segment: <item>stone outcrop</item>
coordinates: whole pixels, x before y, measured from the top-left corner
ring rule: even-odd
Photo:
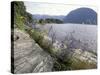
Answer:
[[[52,71],[53,65],[53,61],[52,57],[41,48],[40,48],[38,44],[36,44],[34,40],[30,38],[28,34],[23,31],[16,29],[14,29],[14,56],[11,57],[14,59],[14,64],[13,62],[14,68],[14,73],[25,73],[40,72],[47,72]]]
[[[66,63],[68,60],[65,59],[67,58],[68,59],[69,56],[69,60],[71,62],[70,65],[71,69],[75,70],[84,69],[93,69],[97,68],[97,55],[92,52],[86,51],[81,50],[83,49],[74,49],[71,51],[66,53],[68,54],[64,57],[66,58],[62,58],[65,60]]]
[[[66,63],[70,63],[69,66],[65,66],[67,67],[71,67],[69,68],[74,70],[75,68],[75,70],[78,69],[92,69],[97,68],[97,55],[93,52],[91,50],[91,52],[87,50],[77,49],[73,49],[69,48],[71,49],[67,48],[68,47],[64,44],[60,43],[57,41],[54,43],[53,44],[53,48],[51,50],[53,51],[51,51],[54,56],[56,56],[56,58],[60,59],[62,61],[66,64]],[[50,44],[52,40],[48,37],[48,39],[46,36],[44,39],[46,43],[47,39]]]

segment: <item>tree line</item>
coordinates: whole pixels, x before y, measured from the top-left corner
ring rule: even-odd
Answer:
[[[37,23],[40,24],[52,23],[56,23],[59,24],[63,23],[63,21],[58,19],[51,18],[47,18],[45,19],[41,19],[37,20]]]

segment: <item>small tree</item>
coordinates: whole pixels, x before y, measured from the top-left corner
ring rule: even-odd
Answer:
[[[40,19],[39,22],[40,24],[44,25],[45,24],[45,20],[44,19]]]

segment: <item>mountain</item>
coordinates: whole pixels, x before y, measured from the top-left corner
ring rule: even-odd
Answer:
[[[95,24],[96,26],[97,22],[97,14],[93,9],[87,8],[80,8],[76,9],[72,11],[64,18],[64,22],[67,23],[76,23],[83,24],[81,23],[88,24]]]
[[[35,14],[34,13],[33,18],[40,19],[52,18],[55,19],[63,20],[65,16],[61,15],[57,16],[53,15],[54,16],[49,15],[45,15]]]

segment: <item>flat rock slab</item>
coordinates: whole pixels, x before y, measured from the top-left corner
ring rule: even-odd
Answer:
[[[28,34],[23,31],[16,29],[14,31],[14,56],[12,56],[14,59],[14,65],[13,63],[14,67],[14,73],[25,73],[40,72],[48,72],[52,71],[53,65],[53,61],[52,57],[41,48],[40,48],[38,44],[36,44],[34,40],[30,38]]]

